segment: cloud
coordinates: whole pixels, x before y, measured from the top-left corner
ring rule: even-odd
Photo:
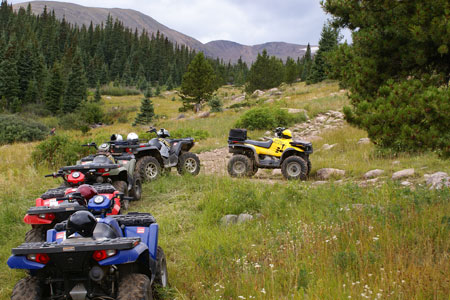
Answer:
[[[321,8],[318,0],[281,0],[277,1],[269,0],[156,0],[130,0],[126,1],[118,0],[72,0],[71,2],[86,6],[135,9],[150,16],[168,27],[193,37],[204,43],[214,40],[229,40],[243,44],[252,45],[275,41],[303,44],[310,43],[316,45],[320,38],[320,33],[323,25],[328,17]],[[12,3],[22,2],[16,0]],[[347,40],[350,35],[346,33]]]

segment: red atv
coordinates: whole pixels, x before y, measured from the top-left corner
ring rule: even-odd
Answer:
[[[119,167],[116,165],[100,165],[96,166],[90,165],[86,167],[80,165],[61,168],[58,172],[45,176],[48,177],[61,177],[65,181],[61,187],[47,190],[41,197],[37,198],[35,207],[29,209],[24,218],[24,222],[31,225],[32,229],[26,233],[25,242],[36,242],[45,241],[45,234],[47,230],[53,228],[54,225],[65,220],[77,210],[84,209],[82,206],[78,207],[70,205],[73,201],[64,199],[74,193],[85,193],[85,198],[90,199],[94,195],[103,195],[114,202],[114,206],[109,214],[116,215],[120,213],[121,209],[127,209],[128,203],[131,198],[127,197],[110,183],[102,183],[98,184],[92,179],[108,174],[109,169]],[[84,189],[91,190],[92,195],[85,191]],[[92,185],[88,185],[85,183],[93,183]]]

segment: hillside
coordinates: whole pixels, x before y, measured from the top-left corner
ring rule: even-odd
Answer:
[[[222,58],[226,62],[230,61],[235,62],[241,57],[245,62],[250,63],[256,59],[257,54],[265,48],[270,56],[274,55],[285,60],[289,56],[295,58],[304,56],[306,46],[291,44],[280,42],[273,42],[252,46],[247,46],[229,41],[214,41],[204,44],[193,38],[170,28],[158,22],[151,17],[134,10],[128,9],[87,7],[71,3],[52,1],[33,1],[14,4],[14,9],[18,9],[21,7],[27,8],[28,3],[32,3],[32,11],[36,14],[41,14],[46,5],[49,11],[54,10],[57,18],[64,18],[70,23],[89,26],[91,20],[94,25],[104,23],[109,13],[114,18],[121,20],[126,27],[132,28],[136,28],[140,31],[145,30],[150,33],[155,33],[159,31],[169,38],[170,40],[179,44],[183,44],[198,51],[202,51],[208,56],[214,58]]]
[[[170,288],[163,291],[162,299],[427,299],[447,299],[450,292],[448,254],[450,250],[450,214],[449,189],[430,190],[429,175],[440,171],[450,173],[449,163],[432,152],[392,155],[381,153],[367,140],[365,131],[352,127],[343,120],[341,110],[350,100],[334,81],[307,86],[303,83],[283,85],[276,90],[262,91],[245,100],[241,89],[230,86],[221,87],[217,94],[224,103],[225,111],[204,117],[188,112],[182,115],[178,112],[181,102],[174,91],[163,91],[161,96],[152,98],[156,113],[162,117],[152,125],[167,128],[172,133],[190,133],[200,130],[209,134],[198,139],[192,151],[200,153],[203,168],[199,177],[180,176],[174,171],[156,181],[144,184],[143,200],[132,203],[131,210],[152,213],[160,225],[159,241],[167,256]],[[312,171],[307,182],[285,181],[277,170],[259,170],[254,178],[231,179],[226,172],[228,131],[248,109],[229,106],[248,100],[251,105],[277,106],[294,113],[305,110],[310,120],[291,126],[295,137],[312,140],[315,151],[311,156]],[[33,203],[36,196],[60,183],[42,176],[56,170],[40,165],[35,167],[31,155],[38,143],[17,143],[0,147],[3,154],[0,166],[0,261],[7,261],[11,248],[20,244],[29,227],[23,223],[23,215]],[[78,130],[57,130],[57,135],[67,135],[75,141],[104,141],[113,133],[126,134],[133,131],[148,140],[147,127],[134,127],[130,125],[139,107],[142,95],[117,97],[103,96],[104,112],[129,121],[93,129],[84,135]],[[3,284],[0,294],[0,300],[9,300],[14,283],[26,275],[1,264],[0,279]],[[322,168],[335,168],[346,172],[323,178]],[[249,132],[249,136],[256,139],[273,134],[259,130]],[[226,221],[238,215],[248,221],[231,225]],[[396,172],[412,168],[415,172],[400,176]],[[40,120],[52,125],[57,119],[50,117]],[[376,175],[366,173],[374,169],[384,170]]]

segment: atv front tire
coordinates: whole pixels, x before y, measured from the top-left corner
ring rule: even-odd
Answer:
[[[309,176],[312,168],[312,166],[311,162],[308,157],[307,162],[307,168],[308,166],[307,176]]]
[[[232,156],[228,163],[228,167],[227,168],[228,172],[231,177],[239,177],[252,176],[253,171],[254,173],[253,165],[252,161],[246,156],[244,155],[238,154]]]
[[[137,201],[141,199],[142,191],[142,186],[141,179],[138,177],[137,177],[133,186],[133,187],[130,192],[130,196],[134,198],[132,199],[135,201]]]
[[[117,300],[152,300],[153,296],[151,284],[150,280],[147,275],[141,274],[127,274],[120,280],[118,288],[118,293]]]
[[[146,181],[152,181],[157,179],[161,174],[161,166],[159,162],[156,158],[149,156],[147,156],[142,158],[137,162],[136,169],[139,174],[140,178],[145,182]]]
[[[46,230],[45,226],[41,226],[43,225],[34,227],[25,234],[25,241],[26,243],[41,242],[45,242],[46,240]]]
[[[115,181],[111,184],[115,187],[115,189],[121,193],[123,193],[126,198],[128,195],[128,186],[126,182],[124,181]],[[129,204],[129,200],[123,199],[122,198],[120,205],[121,203],[121,213],[122,211],[123,210],[128,210]]]
[[[308,167],[306,161],[302,158],[298,156],[290,156],[284,160],[281,166],[281,170],[284,177],[289,180],[305,180],[307,179]]]
[[[187,174],[189,174],[195,176],[199,174],[200,170],[200,161],[197,155],[193,153],[189,152],[185,152],[187,153],[183,153],[179,158],[179,161],[177,165],[177,170],[180,175]]]
[[[29,276],[29,277],[24,278],[17,282],[12,291],[11,300],[38,300],[42,299],[42,291],[40,283],[38,278]]]

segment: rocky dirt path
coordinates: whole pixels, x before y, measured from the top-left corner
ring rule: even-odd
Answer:
[[[319,135],[325,131],[337,129],[342,127],[345,123],[343,113],[336,111],[329,111],[325,113],[317,115],[315,118],[303,123],[292,126],[291,129],[293,131],[294,139],[314,142],[322,139]],[[199,156],[202,166],[201,172],[204,174],[214,174],[223,176],[228,175],[227,170],[227,162],[231,156],[228,152],[227,146],[210,151],[199,154]],[[277,169],[273,170],[263,170],[258,171],[254,178],[259,180],[264,179],[270,182],[275,182],[283,179],[281,174],[281,170]],[[267,131],[264,138],[269,138],[273,137],[273,132]]]

